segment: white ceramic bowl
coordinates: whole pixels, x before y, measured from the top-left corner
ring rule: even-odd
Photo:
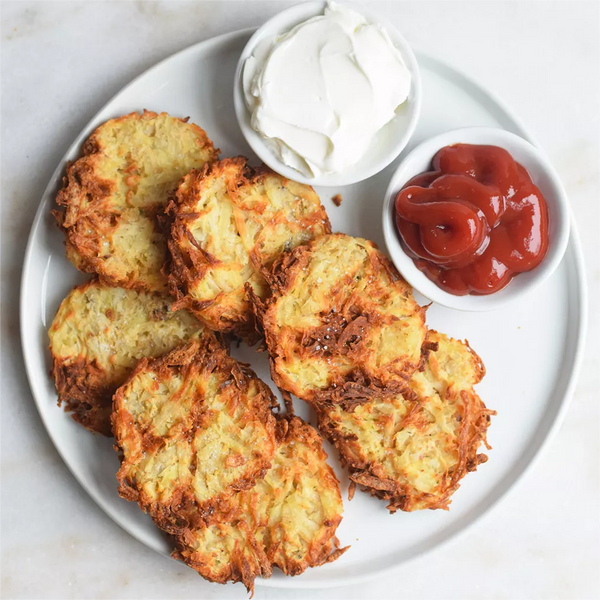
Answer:
[[[242,82],[242,72],[245,61],[253,52],[256,46],[265,39],[272,39],[287,32],[297,25],[315,16],[322,14],[326,5],[326,1],[318,0],[301,3],[283,11],[268,21],[256,31],[243,50],[237,66],[234,84],[234,108],[239,125],[249,145],[259,158],[273,170],[290,179],[306,184],[318,186],[342,186],[356,183],[374,175],[391,163],[405,147],[415,130],[421,109],[421,81],[417,61],[408,43],[393,25],[368,8],[349,2],[342,3],[363,15],[369,22],[381,24],[387,31],[393,43],[399,50],[412,77],[411,91],[407,100],[397,112],[396,116],[378,132],[366,153],[356,164],[338,173],[309,178],[281,162],[273,153],[260,134],[251,127],[250,114],[245,103]]]
[[[479,127],[472,127],[450,131],[427,140],[411,151],[401,163],[392,177],[386,193],[383,209],[383,231],[387,249],[396,267],[407,281],[419,292],[429,299],[447,307],[467,311],[484,311],[496,309],[528,293],[549,277],[558,266],[565,252],[569,238],[570,212],[567,195],[553,167],[543,153],[529,142],[505,130]],[[433,157],[442,147],[462,143],[499,146],[507,150],[517,162],[524,166],[546,199],[549,216],[549,249],[541,264],[531,271],[516,275],[506,287],[494,294],[457,296],[442,290],[415,266],[414,261],[404,252],[395,223],[394,200],[399,190],[414,176],[430,169]]]

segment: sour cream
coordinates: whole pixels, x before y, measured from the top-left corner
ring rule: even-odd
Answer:
[[[308,177],[337,173],[357,163],[365,154],[378,131],[394,118],[397,108],[407,101],[411,86],[411,74],[383,26],[369,23],[358,12],[329,1],[323,15],[309,19],[273,40],[262,41],[244,64],[243,83],[245,102],[251,114],[251,124],[282,162]]]

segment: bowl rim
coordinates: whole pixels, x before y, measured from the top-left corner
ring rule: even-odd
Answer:
[[[275,156],[258,132],[253,129],[249,122],[250,114],[245,102],[242,81],[243,65],[260,41],[282,28],[290,29],[289,21],[302,21],[323,13],[328,0],[309,0],[294,5],[279,12],[260,26],[251,37],[241,52],[236,68],[233,88],[234,110],[238,124],[247,143],[260,160],[276,172],[291,180],[308,185],[326,187],[339,187],[358,183],[379,173],[395,160],[406,147],[413,135],[420,118],[422,102],[422,85],[419,65],[410,45],[394,24],[368,7],[352,1],[335,2],[361,13],[368,22],[379,24],[385,28],[394,44],[401,53],[403,59],[412,76],[411,89],[411,116],[403,135],[395,139],[395,143],[384,153],[382,159],[369,168],[359,168],[364,156],[356,163],[339,173],[326,174],[313,177],[307,177],[281,161]]]
[[[568,197],[560,178],[545,153],[527,140],[513,133],[500,128],[475,126],[449,130],[424,140],[404,157],[392,175],[385,193],[382,218],[383,233],[386,247],[392,261],[400,273],[413,288],[431,301],[452,309],[476,312],[495,310],[531,292],[549,278],[559,265],[567,248],[570,231],[570,207]],[[550,225],[554,230],[548,251],[541,264],[531,271],[519,274],[503,289],[488,295],[472,295],[458,296],[443,290],[416,267],[412,259],[403,249],[396,229],[394,205],[395,196],[408,179],[420,172],[422,168],[414,169],[415,164],[426,159],[429,165],[438,149],[457,143],[495,145],[511,151],[506,145],[514,147],[526,155],[527,162],[537,166],[553,192],[550,196],[545,194],[546,202],[555,214],[555,223]],[[518,162],[525,162],[521,156]]]

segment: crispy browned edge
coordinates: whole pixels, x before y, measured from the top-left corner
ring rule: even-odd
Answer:
[[[88,363],[81,358],[67,365],[64,361],[53,357],[53,367],[52,371],[58,395],[58,406],[64,405],[65,411],[71,414],[72,419],[90,431],[98,433],[108,437],[112,436],[110,420],[112,396],[118,386],[108,386],[100,384],[105,371],[94,362]]]
[[[278,406],[276,399],[270,389],[247,365],[232,358],[218,339],[207,331],[203,338],[191,340],[159,358],[153,359],[141,359],[133,372],[124,384],[114,393],[111,420],[116,441],[115,450],[119,453],[122,463],[117,475],[119,496],[127,500],[137,502],[142,509],[149,514],[160,528],[171,534],[178,534],[188,527],[209,522],[213,514],[222,509],[231,495],[236,491],[251,489],[258,478],[262,478],[271,465],[272,458],[263,458],[246,477],[235,482],[227,492],[200,504],[196,500],[191,490],[183,488],[175,491],[167,504],[153,501],[143,490],[138,489],[135,482],[128,479],[125,466],[126,460],[122,453],[121,440],[117,434],[119,422],[133,427],[131,414],[125,409],[120,407],[124,400],[125,388],[138,374],[150,369],[159,374],[167,374],[173,369],[179,370],[203,365],[207,369],[228,370],[239,388],[246,379],[254,379],[266,398],[255,416],[265,424],[274,450],[275,446],[275,421],[271,409]],[[162,445],[161,439],[145,432],[142,436],[145,450],[150,451]]]
[[[275,327],[269,325],[267,314],[270,307],[293,286],[296,275],[303,269],[308,262],[315,240],[285,253],[276,260],[270,268],[263,268],[261,272],[267,281],[271,292],[263,301],[254,293],[250,286],[246,286],[247,293],[251,301],[259,333],[264,336],[269,353],[272,379],[281,390],[298,395],[296,390],[288,388],[285,381],[276,370],[274,357],[278,356],[279,343],[277,337],[273,332]],[[328,403],[336,403],[347,409],[365,402],[374,397],[393,396],[406,390],[413,370],[407,369],[403,381],[385,383],[361,368],[357,368],[343,384],[336,387],[319,391],[305,397],[297,396],[311,404]],[[347,319],[347,323],[336,338],[331,339],[327,344],[343,346],[350,335],[360,336],[365,328],[369,327],[368,316],[362,315]],[[374,242],[369,242],[375,251],[369,254],[370,259],[376,261],[377,267],[383,269],[392,280],[405,281],[392,263],[378,248]],[[426,340],[421,347],[421,357],[416,369],[422,369],[432,346]],[[428,306],[419,308],[425,323],[425,313]],[[341,233],[336,233],[331,235],[349,237]]]
[[[425,503],[427,508],[448,510],[451,497],[460,486],[460,481],[469,472],[475,471],[478,465],[486,462],[489,458],[485,453],[477,454],[479,447],[482,442],[488,450],[492,448],[487,441],[487,430],[491,421],[490,417],[496,415],[496,411],[487,409],[485,405],[474,390],[468,391],[460,391],[467,409],[461,420],[464,425],[461,429],[459,443],[459,461],[452,473],[443,495],[439,496],[425,493],[410,493],[407,487],[390,478],[381,478],[374,474],[372,464],[365,458],[356,455],[360,452],[354,445],[356,435],[344,435],[337,430],[335,422],[330,419],[326,410],[317,410],[319,431],[338,449],[341,463],[349,472],[349,477],[352,483],[361,485],[363,490],[378,498],[389,501],[387,508],[392,513],[400,510],[409,512],[416,509],[418,504]],[[479,383],[485,374],[485,365],[466,340],[462,342],[472,354],[476,365],[476,380],[473,385]],[[418,395],[409,388],[403,395],[407,399],[414,403],[413,410],[417,409],[421,403]]]
[[[202,249],[186,226],[186,222],[196,217],[196,213],[185,213],[182,209],[192,207],[196,204],[196,193],[184,194],[180,185],[168,204],[166,214],[170,220],[171,234],[168,244],[170,258],[165,265],[164,272],[168,277],[169,291],[177,299],[173,307],[188,309],[203,321],[203,311],[219,300],[198,301],[189,295],[189,289],[194,282],[201,279],[211,266],[220,264],[221,260]],[[275,173],[265,165],[254,167],[248,166],[248,159],[242,155],[204,165],[202,169],[193,170],[183,180],[191,180],[189,188],[194,189],[194,182],[198,182],[200,189],[205,178],[218,177],[227,167],[236,167],[238,174],[234,186],[251,185],[259,182],[266,176]],[[248,298],[246,312],[237,319],[222,318],[222,326],[217,326],[215,322],[207,323],[211,328],[236,335],[250,345],[257,343],[262,337],[256,325],[252,308]],[[251,263],[258,272],[262,273],[263,266],[254,248],[249,255]],[[322,204],[319,217],[326,227],[326,234],[331,230],[330,222]],[[182,249],[180,241],[185,239],[189,241],[194,250],[192,253]]]
[[[100,130],[108,121],[99,126],[84,143],[81,157],[74,162],[68,161],[62,187],[57,194],[56,204],[63,209],[50,210],[64,234],[68,257],[70,250],[78,252],[76,268],[82,271],[97,274],[101,282],[107,285],[144,290],[148,290],[149,286],[145,282],[132,279],[118,279],[105,272],[103,260],[98,258],[102,233],[98,233],[95,237],[79,233],[79,228],[106,233],[115,228],[119,215],[104,212],[95,208],[106,197],[110,194],[114,184],[111,180],[102,180],[95,175],[94,162],[103,149],[99,140]],[[141,114],[136,111],[109,121],[121,121],[132,118],[149,119],[159,117],[158,113],[144,109]],[[213,149],[214,160],[218,157],[220,150],[216,149],[204,130],[194,123],[188,124],[204,139],[207,150]],[[89,200],[90,206],[86,211],[82,211],[77,202],[77,198],[86,195]],[[163,207],[154,207],[154,215],[157,230],[162,231],[157,221]],[[182,119],[171,117],[187,124],[190,117]],[[151,207],[146,207],[146,213],[152,213]]]
[[[53,363],[52,372],[58,396],[58,406],[65,405],[65,411],[71,413],[71,417],[78,423],[90,431],[100,433],[108,437],[113,436],[110,424],[110,416],[112,409],[112,396],[119,385],[106,385],[103,381],[105,377],[105,371],[96,361],[88,362],[81,357],[74,361],[66,361],[56,357],[50,348]],[[98,282],[95,277],[83,284],[74,287],[72,291],[77,290],[84,291]]]
[[[231,561],[220,570],[218,574],[207,570],[204,563],[194,560],[191,554],[186,548],[186,535],[193,535],[189,529],[178,536],[172,536],[172,540],[176,547],[171,553],[171,557],[176,560],[180,560],[196,571],[203,577],[209,581],[221,584],[242,582],[252,597],[254,593],[254,582],[257,577],[269,578],[272,573],[272,566],[266,555],[263,547],[251,532],[249,526],[242,519],[235,525],[246,532],[248,542],[254,552],[255,562],[251,563],[244,555],[243,551],[234,552]]]
[[[248,540],[255,554],[256,560],[255,565],[251,564],[241,552],[233,555],[231,563],[216,577],[211,577],[209,581],[224,584],[230,581],[243,583],[252,596],[254,592],[254,581],[258,575],[268,579],[272,574],[272,567],[277,566],[287,575],[299,575],[310,567],[315,567],[335,560],[348,550],[351,546],[339,547],[339,541],[335,533],[342,519],[341,513],[336,519],[326,522],[320,539],[314,541],[306,559],[292,562],[291,568],[277,562],[275,556],[279,547],[264,548],[253,536],[248,536]],[[277,415],[276,431],[277,445],[282,444],[290,438],[308,443],[308,439],[319,456],[319,460],[325,461],[329,483],[336,486],[339,493],[339,482],[330,465],[326,463],[327,455],[323,447],[321,437],[313,427],[292,413],[285,415]],[[182,561],[205,577],[204,565],[193,560],[185,542],[186,536],[191,534],[189,529],[173,539],[177,545],[171,556]],[[224,511],[223,522],[239,520],[236,526],[244,528],[249,533],[250,528],[238,512],[228,513]]]

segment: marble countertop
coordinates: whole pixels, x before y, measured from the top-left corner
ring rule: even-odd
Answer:
[[[159,60],[194,43],[228,31],[260,24],[286,5],[281,2],[20,2],[1,2],[2,98],[1,242],[2,246],[2,361],[1,552],[2,598],[246,598],[243,587],[210,585],[185,566],[155,554],[120,529],[89,498],[64,465],[45,432],[29,390],[22,361],[18,325],[19,282],[26,241],[35,210],[49,178],[73,139],[103,104],[132,79]],[[596,2],[414,2],[376,2],[376,8],[396,24],[411,43],[444,57],[500,94],[527,124],[552,159],[569,193],[584,246],[592,307],[586,357],[576,393],[563,426],[533,470],[518,485],[504,502],[460,540],[405,566],[390,577],[350,587],[306,592],[257,588],[255,599],[397,598],[418,599],[548,599],[585,600],[599,597],[600,525],[599,345],[598,289],[600,280],[599,208],[600,5]]]

